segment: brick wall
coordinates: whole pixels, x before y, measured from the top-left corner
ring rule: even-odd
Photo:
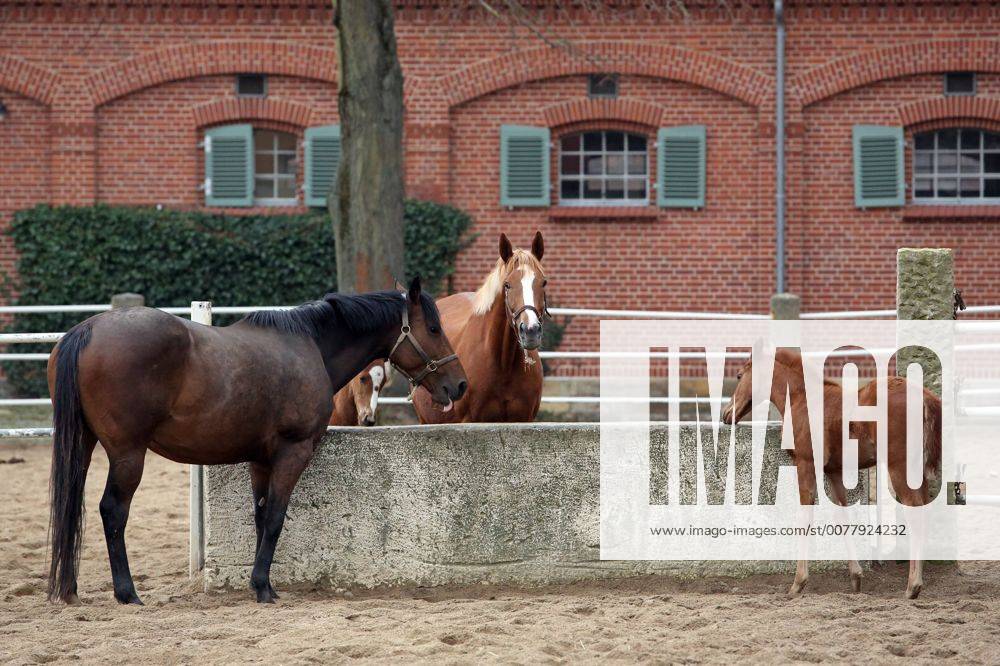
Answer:
[[[435,3],[398,0],[397,34],[406,83],[406,179],[410,194],[454,203],[473,214],[479,238],[460,258],[454,286],[473,289],[492,263],[497,233],[504,230],[518,243],[527,243],[536,228],[546,233],[551,301],[565,306],[703,310],[765,311],[774,281],[773,19],[769,2],[738,2],[720,10],[715,1],[689,0],[687,17],[650,13],[625,0],[612,12],[555,11],[545,0],[527,2],[544,22],[551,40],[572,42],[572,48],[549,48],[532,35],[475,10],[427,9]],[[336,122],[336,61],[328,4],[303,0],[266,0],[249,6],[230,0],[96,2],[87,5],[49,0],[28,3],[0,0],[0,97],[10,112],[0,124],[0,227],[14,211],[38,203],[137,203],[192,207],[202,206],[203,157],[197,145],[205,127],[240,121],[299,133],[307,126]],[[882,2],[791,0],[788,12],[788,215],[789,289],[803,295],[805,309],[889,308],[893,299],[894,249],[907,245],[954,246],[959,281],[973,303],[1000,302],[998,214],[921,210],[916,207],[862,211],[854,207],[850,133],[859,122],[903,125],[911,132],[937,123],[1000,127],[1000,7],[986,3]],[[654,136],[659,126],[696,123],[708,126],[706,208],[698,211],[656,209],[568,214],[560,208],[502,210],[498,192],[499,126],[508,122],[549,126],[554,136],[588,127],[621,128]],[[942,97],[940,71],[979,71],[979,93],[972,100]],[[585,73],[620,71],[620,98],[613,102],[587,100]],[[232,74],[248,71],[270,75],[267,101],[235,100]],[[576,318],[566,338],[566,348],[595,348],[595,323]],[[13,249],[0,237],[0,269],[12,271]]]

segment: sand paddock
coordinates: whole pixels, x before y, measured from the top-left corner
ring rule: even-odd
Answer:
[[[282,590],[279,605],[270,608],[252,603],[249,590],[209,596],[187,577],[187,469],[150,454],[143,481],[133,503],[128,535],[132,568],[145,608],[115,605],[97,505],[108,466],[99,448],[87,488],[89,515],[80,578],[81,607],[48,604],[44,597],[47,518],[48,446],[0,444],[0,567],[0,662],[17,664],[74,661],[117,663],[301,663],[396,658],[412,661],[563,662],[600,659],[669,662],[791,661],[795,662],[928,661],[950,660],[956,663],[996,663],[1000,621],[1000,565],[985,563],[927,567],[925,592],[916,603],[904,600],[905,569],[894,564],[868,573],[863,594],[850,595],[846,572],[814,574],[805,595],[791,600],[783,594],[791,580],[784,576],[683,581],[658,578],[525,590],[486,587],[343,593],[310,589]]]

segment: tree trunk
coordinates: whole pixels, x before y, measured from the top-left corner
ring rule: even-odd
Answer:
[[[336,245],[338,289],[343,292],[358,292],[392,288],[395,278],[404,280],[404,190],[402,144],[403,122],[403,82],[395,40],[392,0],[334,0],[334,24],[338,30],[339,54],[339,109],[341,128],[342,154],[337,181],[331,191],[328,204],[333,221]]]

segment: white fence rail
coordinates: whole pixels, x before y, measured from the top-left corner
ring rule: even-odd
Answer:
[[[573,308],[551,308],[553,315],[586,316],[606,318],[759,320],[770,318],[767,314],[741,313],[629,310]],[[604,353],[597,351],[544,351],[539,353],[542,359],[598,359],[610,356],[624,358],[646,356],[650,358],[700,358],[705,355],[694,352]],[[97,313],[111,309],[111,304],[73,304],[69,305],[28,305],[0,306],[0,314],[47,313]],[[238,315],[260,310],[292,309],[291,305],[245,306],[206,306],[205,302],[192,302],[191,307],[165,307],[160,309],[168,313],[190,317],[193,310],[207,307],[213,315]],[[895,317],[896,309],[801,313],[801,319],[846,319]],[[60,332],[14,333],[0,334],[0,345],[31,343],[55,343],[65,334]],[[957,333],[1000,332],[1000,321],[967,321],[957,323]],[[542,402],[568,404],[599,404],[603,400],[598,396],[542,396]],[[0,361],[47,361],[49,354],[28,352],[2,352]],[[50,405],[49,398],[31,398],[27,399],[0,399],[0,406]],[[693,404],[713,402],[707,398],[665,397],[651,399],[651,403],[666,403]],[[957,352],[1000,351],[1000,344],[980,343],[956,346]],[[1000,313],[1000,305],[968,306],[964,314],[985,314]],[[1000,413],[1000,407],[968,407],[968,414],[985,415],[995,408]],[[386,397],[379,400],[383,404],[405,404],[407,399]],[[746,357],[745,352],[727,355],[733,359]],[[966,395],[983,395],[982,391],[971,389]],[[849,357],[854,352],[847,351],[834,353]],[[13,430],[0,430],[0,437],[4,437]],[[46,429],[19,429],[33,432]]]

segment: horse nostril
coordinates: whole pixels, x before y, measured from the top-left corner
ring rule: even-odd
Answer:
[[[460,380],[457,385],[457,392],[455,396],[456,399],[462,397],[466,391],[468,386],[467,382],[464,380]]]
[[[527,327],[525,323],[521,322],[520,324],[519,322],[519,330],[522,334],[526,332]]]

